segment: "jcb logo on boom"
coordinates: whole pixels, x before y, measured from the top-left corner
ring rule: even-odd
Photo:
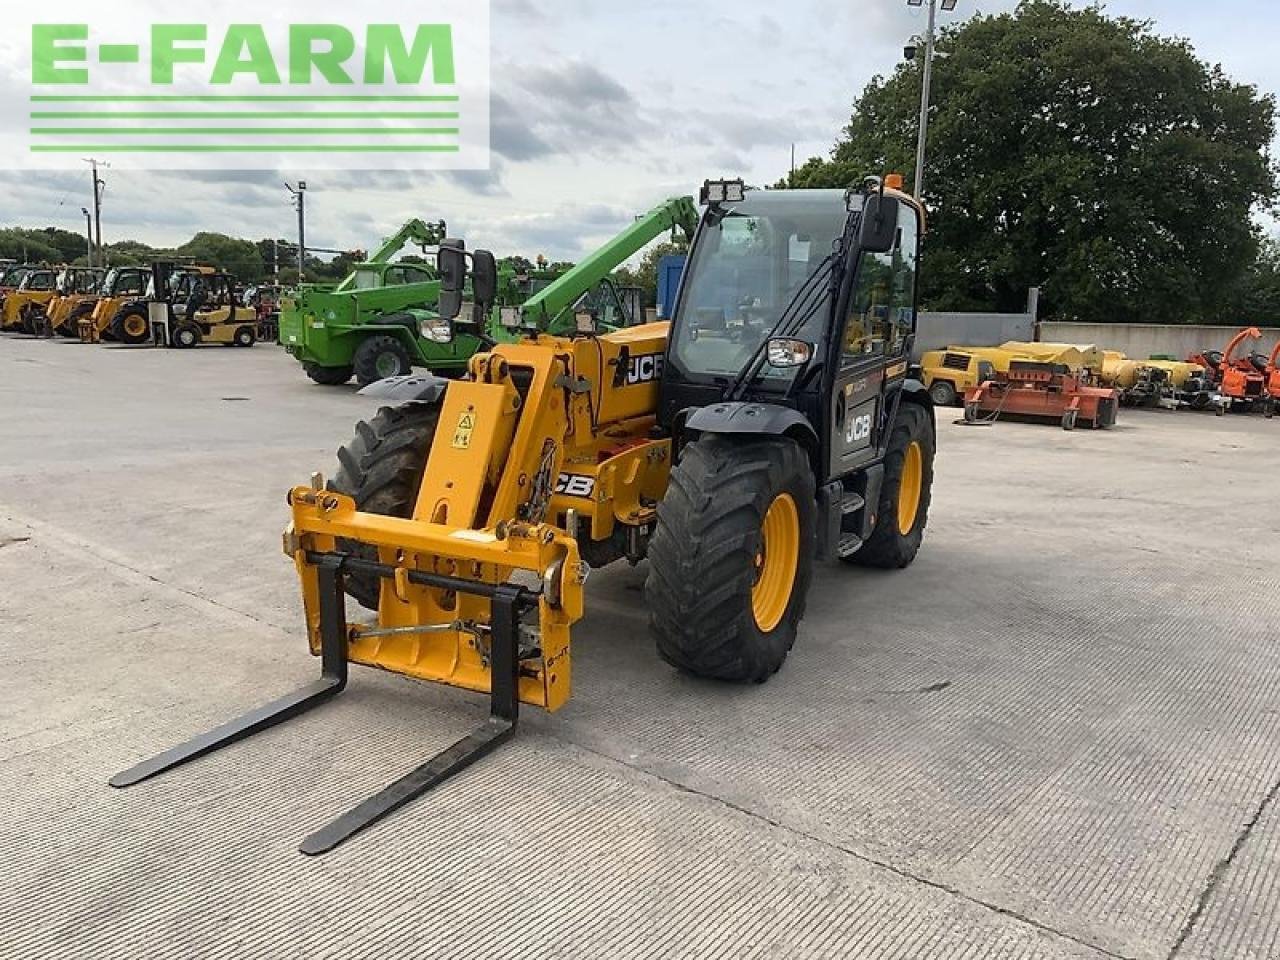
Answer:
[[[630,359],[627,376],[627,385],[636,385],[656,381],[661,378],[664,361],[664,354],[636,355]]]
[[[576,498],[592,498],[594,492],[595,480],[594,476],[563,473],[559,475],[555,489],[555,494]]]

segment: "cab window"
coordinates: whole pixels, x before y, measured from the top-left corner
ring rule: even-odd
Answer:
[[[865,253],[860,264],[842,341],[844,360],[850,361],[869,356],[892,356],[901,352],[912,329],[914,316],[918,227],[916,212],[904,202],[900,208],[898,231],[894,249],[888,253]]]

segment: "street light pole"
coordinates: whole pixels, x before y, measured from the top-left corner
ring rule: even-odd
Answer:
[[[937,0],[929,0],[929,13],[925,47],[920,113],[918,131],[918,139],[915,177],[913,182],[914,192],[917,199],[923,199],[923,186],[925,155],[929,117],[932,67],[934,52],[936,21],[936,8]]]
[[[95,267],[94,258],[93,233],[92,213],[86,208],[82,206],[82,212],[85,216],[86,222],[87,264],[90,268]]]
[[[93,183],[93,204],[95,231],[95,244],[100,259],[105,266],[105,256],[102,250],[101,221],[101,207],[104,188],[106,184],[99,176],[99,160],[86,158],[85,162],[90,163]]]
[[[932,69],[935,51],[937,7],[939,0],[928,0],[929,10],[924,57],[915,178],[913,183],[914,193],[917,199],[923,200],[924,167],[928,131],[931,91]],[[947,11],[954,10],[958,0],[942,0],[942,10]],[[921,6],[924,0],[907,0],[910,6]]]
[[[306,249],[305,242],[305,193],[307,189],[307,182],[299,179],[296,189],[286,181],[285,185],[294,198],[298,219],[298,282],[302,284],[305,262]]]

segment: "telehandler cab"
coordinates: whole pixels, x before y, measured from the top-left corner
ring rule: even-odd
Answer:
[[[67,267],[57,277],[54,296],[44,307],[29,309],[26,324],[27,331],[35,335],[52,336],[57,335],[74,338],[76,334],[75,323],[71,321],[72,312],[76,306],[93,297],[101,284],[105,271],[99,268]]]
[[[576,333],[553,337],[540,328],[474,356],[464,381],[409,375],[368,388],[388,403],[340,450],[337,476],[292,489],[284,547],[300,574],[311,651],[322,658],[321,680],[115,776],[112,785],[126,787],[299,714],[344,689],[350,661],[489,694],[488,723],[302,842],[302,853],[322,854],[473,762],[513,735],[520,702],[554,710],[566,703],[571,687],[570,626],[583,616],[585,584],[592,565],[649,558],[645,603],[659,655],[683,671],[728,681],[763,682],[779,669],[796,639],[815,559],[905,568],[920,548],[930,502],[936,430],[925,386],[909,376],[922,208],[910,197],[875,180],[849,191],[747,191],[741,181],[709,181],[672,321],[599,334],[591,313],[575,315]],[[497,286],[494,257],[452,239],[439,248],[440,316],[462,327],[484,323]],[[345,594],[378,611],[374,622],[347,621]],[[509,319],[522,324],[541,315],[528,305]],[[473,304],[462,303],[469,256]]]
[[[34,310],[42,311],[56,294],[56,285],[60,270],[56,268],[41,267],[30,270],[21,279],[16,289],[6,292],[0,308],[0,328],[7,332],[32,332],[29,326],[29,318]]]
[[[73,309],[72,316],[67,322],[75,322],[79,338],[82,342],[91,343],[114,338],[115,321],[121,309],[145,293],[151,272],[145,267],[116,267],[110,269],[104,279],[97,298],[85,301]],[[145,337],[145,325],[139,330],[132,328],[130,332]]]

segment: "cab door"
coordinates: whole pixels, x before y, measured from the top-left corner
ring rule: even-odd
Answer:
[[[890,426],[887,422],[885,381],[899,381],[906,372],[915,316],[916,270],[919,231],[916,210],[904,202],[900,207],[899,226],[894,249],[887,253],[863,253],[856,268],[839,338],[839,352],[828,418],[830,442],[829,477],[843,476],[874,459]]]

